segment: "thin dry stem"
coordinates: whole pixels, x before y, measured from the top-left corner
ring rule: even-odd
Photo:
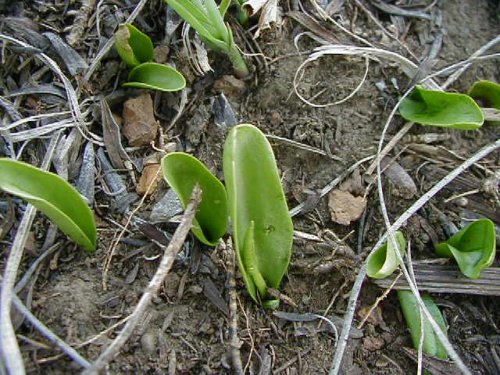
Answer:
[[[359,91],[365,82],[368,75],[369,69],[369,58],[365,56],[365,71],[361,80],[357,86],[345,97],[334,102],[323,104],[316,104],[305,98],[299,93],[298,88],[299,83],[303,76],[302,72],[309,63],[315,60],[309,59],[305,60],[299,67],[296,71],[293,82],[293,89],[295,93],[302,101],[311,106],[317,108],[323,108],[338,105],[343,103],[347,101],[356,95]],[[300,73],[300,79],[297,79]]]
[[[120,241],[124,235],[128,230],[128,228],[131,223],[134,216],[144,204],[145,200],[148,196],[150,191],[155,184],[161,169],[159,169],[156,174],[154,178],[152,179],[139,203],[135,209],[130,213],[125,224],[120,232],[118,236],[112,244],[104,263],[103,276],[102,284],[104,290],[107,290],[107,277],[112,260],[115,253],[118,245]]]
[[[21,262],[29,232],[35,216],[36,210],[31,204],[28,204],[17,231],[5,265],[4,275],[0,297],[0,348],[7,371],[12,374],[25,374],[25,369],[22,357],[16,337],[10,314],[12,303],[14,296],[14,289],[18,271]],[[47,170],[53,157],[56,146],[58,142],[60,133],[56,133],[51,140],[41,166],[42,169]]]
[[[64,86],[66,93],[73,120],[74,120],[75,124],[81,133],[83,137],[89,141],[102,145],[102,138],[90,132],[85,123],[84,118],[80,109],[80,105],[77,94],[70,81],[64,74],[57,63],[47,55],[44,53],[38,53],[33,56],[40,60],[50,68],[61,80]],[[25,48],[36,49],[36,48],[24,42],[10,36],[4,34],[0,34],[0,39],[2,39]]]
[[[165,278],[169,272],[178,253],[182,247],[192,225],[196,212],[198,206],[201,200],[201,192],[200,187],[196,186],[187,205],[180,224],[174,234],[169,244],[166,248],[162,245],[157,243],[158,246],[164,248],[164,254],[155,274],[146,288],[137,305],[123,329],[110,345],[88,369],[83,374],[89,375],[95,374],[104,369],[130,337],[143,317],[153,297],[156,296]]]
[[[384,291],[382,295],[378,297],[369,310],[358,325],[357,327],[358,329],[362,329],[364,325],[373,312],[376,308],[388,295],[393,289],[394,285],[396,284],[399,279],[401,275],[401,272],[394,280],[392,284]]]
[[[237,296],[235,276],[236,267],[235,266],[235,255],[232,243],[232,238],[229,237],[226,244],[226,251],[228,262],[228,282],[229,296],[230,300],[229,303],[230,335],[230,349],[234,373],[238,375],[242,375],[244,374],[240,350],[241,343],[238,337],[238,311]]]

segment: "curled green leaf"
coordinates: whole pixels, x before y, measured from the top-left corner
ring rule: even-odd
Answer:
[[[475,82],[469,91],[469,95],[475,99],[479,99],[489,106],[493,108],[500,109],[500,84],[491,81],[483,80]]]
[[[188,154],[180,152],[168,153],[162,160],[161,164],[163,175],[168,184],[172,187],[179,197],[184,207],[186,207],[193,189],[197,183],[202,191],[202,200],[199,206],[194,222],[192,230],[196,237],[205,244],[213,246],[217,244],[222,235],[226,232],[227,224],[227,200],[225,188],[219,180],[208,170],[204,164],[194,157]]]
[[[289,213],[271,146],[261,131],[252,125],[245,124],[234,127],[231,131],[224,146],[224,157],[223,166],[228,198],[229,214],[232,220],[235,245],[239,267],[245,282],[248,292],[255,301],[261,300],[265,306],[276,306],[275,302],[266,303],[267,297],[267,287],[278,289],[282,279],[287,270],[290,260],[293,237],[293,226]],[[261,285],[260,276],[264,280],[266,288]]]
[[[409,96],[401,104],[399,109],[401,115],[407,120],[426,125],[454,128],[464,130],[472,130],[481,127],[484,121],[484,116],[482,111],[472,98],[467,95],[462,94],[428,90],[421,87],[417,86]]]
[[[131,24],[121,24],[119,27],[115,35],[115,48],[122,59],[128,66],[133,67],[146,62],[152,61],[154,56],[153,44],[150,38]]]
[[[367,275],[372,278],[381,279],[389,276],[399,267],[399,262],[396,254],[396,250],[392,245],[390,241],[387,241],[386,243],[371,253],[367,259]],[[405,236],[399,231],[395,232],[395,237],[397,244],[402,256],[404,255],[407,246]]]
[[[57,225],[59,229],[79,245],[89,251],[94,251],[96,247],[96,229],[94,217],[90,209],[76,189],[67,182],[55,174],[41,170],[26,163],[0,157],[0,189],[26,200],[42,212]]]
[[[414,347],[418,349],[421,339],[421,318],[424,325],[423,329],[424,337],[422,351],[430,355],[442,359],[448,358],[447,353],[426,317],[420,314],[420,309],[415,297],[411,291],[403,290],[398,290],[398,298],[400,302],[405,320],[409,329]],[[428,294],[422,294],[421,297],[430,314],[439,326],[445,335],[447,334],[447,327],[441,312]]]
[[[186,84],[184,77],[174,68],[167,65],[154,63],[144,63],[137,66],[129,73],[128,80],[129,81],[122,86],[157,90],[160,91],[169,92],[182,90]]]
[[[452,236],[445,242],[436,245],[435,250],[438,255],[443,257],[454,258],[463,274],[467,277],[473,279],[479,278],[482,270],[488,267],[493,263],[496,252],[496,242],[495,225],[490,219],[481,219],[471,223]]]

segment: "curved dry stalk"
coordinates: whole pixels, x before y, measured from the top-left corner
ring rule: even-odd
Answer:
[[[467,63],[458,70],[451,75],[442,86],[443,90],[447,88],[461,76],[471,65],[471,63]],[[497,44],[500,43],[500,35],[499,35],[481,47],[471,55],[471,59],[472,58],[478,57],[491,48]]]
[[[236,266],[235,253],[234,251],[231,237],[229,237],[225,246],[228,265],[227,275],[228,281],[229,299],[230,297],[229,308],[229,317],[230,321],[229,323],[230,341],[229,343],[234,373],[237,375],[242,375],[244,374],[240,350],[241,343],[238,337],[238,313],[236,283],[235,278]]]
[[[98,374],[100,370],[104,369],[130,337],[149,306],[153,297],[156,296],[165,278],[170,270],[177,255],[184,243],[186,237],[191,229],[193,220],[195,216],[197,208],[201,200],[201,192],[200,187],[196,186],[187,205],[180,224],[176,230],[168,246],[166,247],[158,243],[156,244],[165,250],[157,270],[144,292],[126,324],[120,333],[92,365],[92,366],[83,372],[83,375]]]
[[[29,204],[26,209],[23,218],[20,223],[6,263],[0,298],[0,346],[4,364],[8,372],[12,374],[25,374],[25,368],[13,325],[10,316],[10,312],[12,303],[14,286],[18,270],[22,257],[27,238],[37,210]]]
[[[50,68],[61,80],[65,89],[72,117],[75,124],[84,138],[89,141],[102,145],[102,138],[89,131],[85,123],[83,115],[80,109],[80,104],[76,92],[71,83],[54,60],[44,53],[37,53],[33,56],[40,60]],[[7,35],[0,33],[0,38],[9,42],[32,50],[36,50],[36,48],[27,43]]]
[[[419,71],[419,66],[407,58],[397,53],[379,48],[369,47],[361,47],[349,45],[342,45],[327,45],[316,48],[314,50],[306,61],[313,61],[323,56],[328,55],[362,56],[376,60],[378,58],[387,60],[397,64],[404,74],[411,79],[414,78]],[[431,79],[423,85],[427,88],[435,90],[440,90],[440,86],[434,81]]]
[[[420,309],[420,319],[423,319],[422,312],[423,312],[431,325],[434,331],[443,345],[447,353],[459,368],[463,374],[470,374],[470,372],[459,356],[456,352],[446,336],[431,315],[422,300],[417,286],[410,274],[404,263],[403,257],[394,235],[395,231],[391,225],[389,217],[385,203],[382,180],[381,159],[381,153],[386,133],[392,120],[402,101],[412,92],[414,85],[412,85],[405,93],[396,104],[391,113],[388,120],[385,125],[380,138],[378,146],[376,163],[377,165],[377,187],[382,215],[387,229],[387,241],[390,241],[393,247],[401,269],[415,297]],[[423,334],[420,339],[423,340]],[[421,323],[421,328],[424,326]]]
[[[14,305],[19,312],[29,321],[31,325],[50,341],[58,347],[65,353],[74,361],[84,368],[88,368],[91,364],[84,358],[73,348],[67,344],[60,338],[55,334],[46,326],[34,315],[31,312],[15,294],[13,300]]]
[[[14,296],[14,289],[18,271],[22,258],[29,231],[35,217],[36,209],[30,204],[28,204],[17,231],[6,262],[0,297],[0,349],[6,369],[12,374],[25,374],[25,369],[15,332],[11,319],[10,314],[12,303]],[[51,140],[41,166],[42,169],[47,170],[53,157],[59,139],[60,131]]]
[[[298,83],[297,80],[298,76],[307,65],[316,59],[307,58],[299,67],[296,71],[293,82],[293,88],[295,93],[302,101],[311,106],[317,108],[323,108],[336,105],[342,104],[350,99],[359,92],[359,91],[365,82],[369,71],[369,58],[365,56],[365,71],[361,80],[359,83],[348,95],[341,99],[334,102],[323,104],[315,104],[310,101],[306,99],[299,93],[297,88],[303,76],[302,73]]]
[[[390,115],[384,127],[379,144],[377,160],[377,175],[379,195],[383,214],[388,230],[379,240],[370,253],[382,245],[387,240],[392,241],[393,245],[397,250],[396,253],[403,272],[411,289],[415,295],[419,305],[450,357],[464,374],[469,374],[470,372],[453,348],[428,311],[421,299],[417,288],[404,265],[402,257],[394,237],[394,232],[400,228],[406,221],[444,187],[465,170],[475,163],[500,147],[500,140],[481,149],[474,155],[452,171],[420,198],[391,225],[389,221],[387,211],[383,199],[383,193],[381,180],[380,163],[380,154],[386,132],[402,100],[411,93],[411,87],[395,106]],[[353,287],[344,319],[344,324],[331,367],[330,374],[338,374],[342,360],[343,355],[348,339],[356,304],[363,281],[366,275],[366,263],[364,263],[356,279]]]

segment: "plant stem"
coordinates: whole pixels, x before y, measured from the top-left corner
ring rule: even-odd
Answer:
[[[248,76],[250,74],[247,66],[237,46],[233,42],[233,45],[228,49],[227,54],[233,66],[234,71],[235,75],[239,78],[244,78]]]

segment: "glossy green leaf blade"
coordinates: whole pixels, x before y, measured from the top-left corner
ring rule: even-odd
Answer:
[[[228,9],[231,4],[231,0],[222,0],[218,7],[219,9],[220,14],[223,19]]]
[[[396,253],[396,249],[391,244],[389,241],[370,254],[367,260],[367,275],[372,278],[381,279],[389,276],[399,267],[399,262]],[[404,255],[406,248],[406,241],[403,234],[398,230],[395,234],[397,244],[402,255]]]
[[[490,81],[485,80],[481,80],[474,83],[469,91],[469,95],[474,98],[482,100],[486,105],[496,109],[500,109],[500,84]]]
[[[278,288],[283,277],[287,270],[290,259],[293,236],[293,226],[289,213],[279,176],[273,152],[269,143],[261,131],[252,125],[245,124],[234,127],[231,131],[225,143],[223,167],[228,197],[229,213],[232,220],[234,237],[240,270],[247,283],[249,278],[246,270],[246,266],[241,253],[244,246],[245,235],[252,221],[254,222],[254,235],[255,259],[259,272],[265,280],[267,287]],[[250,293],[250,288],[247,284]]]
[[[118,53],[125,63],[130,66],[133,67],[145,62],[153,60],[154,54],[153,44],[150,38],[131,24],[121,24],[115,35],[115,47]]]
[[[85,249],[89,251],[94,251],[96,247],[96,229],[94,217],[90,209],[76,189],[67,182],[55,174],[41,170],[26,163],[0,157],[0,189],[24,199],[41,211],[58,226],[60,230]]]
[[[150,89],[169,92],[182,90],[186,84],[184,77],[175,69],[167,65],[152,63],[144,63],[135,67],[130,73],[128,77],[128,82],[122,86]]]
[[[454,258],[463,274],[472,279],[476,279],[480,277],[480,272],[485,268],[489,267],[493,263],[496,252],[496,242],[495,225],[490,219],[480,219],[473,222],[459,231],[446,241],[435,246],[436,253],[440,256]]]
[[[215,35],[212,35],[217,39],[222,40],[228,42],[228,35],[227,26],[224,22],[223,18],[217,5],[214,0],[205,0],[205,7],[207,11],[207,16],[212,22],[212,24],[217,31]]]
[[[200,4],[196,4],[193,0],[165,0],[167,4],[173,8],[175,12],[197,31],[202,38],[213,39],[217,32],[217,29],[213,25],[207,14],[205,7]]]
[[[180,152],[176,152],[165,155],[162,160],[161,164],[163,175],[168,184],[172,187],[179,197],[184,207],[187,205],[193,189],[198,183],[202,191],[202,200],[199,206],[192,231],[199,240],[208,245],[213,246],[217,244],[221,236],[225,234],[227,227],[227,200],[225,188],[219,180],[196,158],[188,154]]]
[[[430,90],[417,86],[408,98],[404,99],[399,108],[401,115],[407,120],[426,125],[455,128],[465,130],[472,130],[481,127],[484,121],[484,117],[482,112],[478,105],[468,95]]]
[[[416,349],[419,348],[421,335],[421,322],[420,309],[415,297],[411,291],[401,290],[398,293],[398,298],[400,302],[405,320],[409,329],[413,344]],[[424,326],[423,352],[441,359],[448,359],[446,351],[442,345],[427,319],[422,315]],[[447,327],[441,312],[428,294],[421,294],[422,299],[429,312],[444,333],[447,334]]]

